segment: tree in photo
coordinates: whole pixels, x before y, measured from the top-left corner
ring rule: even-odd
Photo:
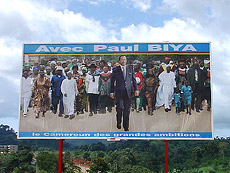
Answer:
[[[110,171],[110,167],[108,163],[104,160],[104,158],[99,157],[95,159],[94,158],[93,163],[90,167],[89,173],[96,173],[98,172],[102,173],[106,173]]]

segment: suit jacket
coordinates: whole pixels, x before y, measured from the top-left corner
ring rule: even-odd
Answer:
[[[61,86],[62,82],[65,78],[65,76],[61,75],[59,78],[58,75],[54,75],[51,80],[51,88],[54,95],[55,96],[61,96],[62,95],[61,90]]]
[[[193,91],[194,91],[195,87],[195,68],[193,67],[191,67],[188,72],[187,75],[187,80],[189,81],[190,85],[191,86]],[[200,68],[196,69],[198,70],[198,90],[202,91],[204,87],[204,73]]]
[[[126,67],[126,76],[124,79],[123,73],[120,66],[114,67],[112,71],[111,88],[111,93],[115,93],[116,98],[120,98],[124,96],[125,92],[127,92],[128,97],[131,98],[132,98],[134,91],[138,91],[138,89],[137,85],[136,80],[132,66],[128,65]]]

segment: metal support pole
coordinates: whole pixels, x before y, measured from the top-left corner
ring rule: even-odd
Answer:
[[[168,173],[168,140],[165,140],[165,173]]]
[[[64,139],[60,139],[58,140],[59,142],[59,154],[58,169],[58,173],[62,173],[63,158],[63,143]]]

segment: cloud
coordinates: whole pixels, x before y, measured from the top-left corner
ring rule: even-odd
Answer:
[[[5,100],[4,99],[0,99],[0,103],[5,103]]]
[[[115,3],[115,0],[78,0],[78,2],[88,2],[89,4],[97,6],[103,3]]]
[[[132,25],[122,28],[121,29],[121,36],[122,40],[137,41],[145,41],[154,42],[169,41],[173,42],[182,41],[195,41],[193,42],[200,41],[207,41],[208,38],[203,35],[199,33],[205,31],[202,31],[202,27],[192,19],[183,20],[177,19],[179,18],[175,18],[169,21],[165,21],[163,27],[156,27],[149,25],[145,24],[145,23],[137,25],[132,24]],[[196,39],[199,38],[199,40]]]
[[[228,0],[217,1],[213,0],[208,1],[192,0],[184,0],[186,1],[176,0],[173,1],[169,0],[163,0],[163,4],[159,9],[158,11],[178,14],[182,19],[191,18],[197,21],[206,29],[207,33],[215,35],[220,39],[224,40],[225,35],[230,33],[230,25],[228,17],[226,17],[230,15],[229,6],[230,8],[230,1]]]
[[[0,118],[7,117],[12,117],[16,118],[18,116],[19,104],[19,84],[18,87],[16,87],[13,85],[12,85],[11,81],[5,79],[1,77],[0,78],[1,83],[0,88],[0,97],[1,95],[0,104],[0,110],[1,110],[0,114]]]
[[[66,9],[61,11],[56,10],[35,2],[31,3],[28,1],[23,1],[23,0],[19,2],[17,1],[7,1],[7,3],[2,4],[0,8],[0,16],[5,20],[0,20],[0,25],[6,27],[1,27],[0,32],[1,38],[7,39],[14,39],[19,42],[79,42],[83,41],[87,42],[99,41],[103,41],[107,40],[110,35],[109,31],[107,31],[105,27],[102,26],[100,22],[93,19],[89,19],[85,17],[80,13],[75,13]]]
[[[28,0],[31,2],[29,3],[35,4],[39,4],[46,8],[51,9],[58,11],[64,10],[69,8],[72,5],[70,4],[76,0],[72,1],[74,0],[38,0],[40,1],[34,0]],[[12,0],[15,1],[21,1],[19,0]],[[81,1],[81,0],[77,0],[80,1]],[[22,0],[24,1],[26,0]],[[85,0],[82,0],[83,1]]]
[[[127,3],[127,7],[129,5],[131,5],[135,8],[141,11],[141,12],[145,12],[149,9],[151,8],[151,0],[123,0],[124,3]]]

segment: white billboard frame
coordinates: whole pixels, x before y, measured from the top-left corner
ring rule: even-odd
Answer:
[[[53,43],[23,44],[23,59],[25,55],[31,56],[32,55],[119,55],[127,55],[127,56],[135,54],[136,55],[140,54],[159,55],[200,55],[208,55],[211,59],[210,42],[196,43],[181,42],[177,43],[177,42],[148,43],[142,42],[144,43],[137,43]],[[213,122],[212,111],[211,114],[211,129],[208,133],[208,137],[199,137],[199,132],[161,132],[153,134],[153,132],[38,132],[34,131],[28,136],[24,134],[19,129],[18,136],[19,139],[111,139],[116,138],[114,139],[152,140],[213,140]],[[36,47],[36,49],[32,50],[25,50],[25,46],[29,46]],[[94,45],[94,49],[89,52],[87,47],[83,47],[85,46]],[[19,106],[19,121],[20,119],[20,107],[21,103]],[[203,47],[199,48],[199,45],[206,45]],[[122,46],[128,48],[122,50]],[[51,45],[56,46],[50,49]],[[118,47],[118,52],[114,45]],[[85,48],[86,48],[88,52],[84,52]],[[60,48],[57,50],[57,44]],[[131,49],[127,46],[132,46],[132,49]],[[213,98],[213,94],[211,93],[211,98]],[[95,45],[97,45],[97,49],[95,49]],[[212,92],[212,86],[211,84],[211,92]],[[145,47],[142,50],[142,46]],[[212,74],[211,76],[211,82],[212,80]],[[20,128],[20,121],[19,126]],[[20,95],[21,98],[21,92]]]

